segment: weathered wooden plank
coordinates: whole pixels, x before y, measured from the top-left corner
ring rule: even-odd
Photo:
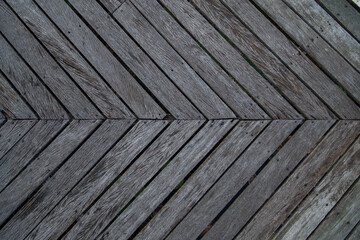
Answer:
[[[91,132],[99,123],[98,121],[82,120],[80,121],[72,121],[40,155],[35,160],[30,163],[24,171],[0,193],[0,222],[2,223],[14,212],[44,180],[64,161]]]
[[[113,13],[117,8],[121,6],[121,4],[125,2],[127,0],[99,0],[110,13]]]
[[[275,86],[285,95],[287,99],[293,103],[296,107],[306,118],[315,119],[325,119],[334,118],[334,114],[322,103],[320,99],[311,92],[295,75],[289,68],[284,64],[248,29],[218,0],[204,1],[194,0],[194,2],[200,11],[210,19],[240,50],[244,54],[252,61],[274,86]]]
[[[201,125],[202,121],[174,121],[165,131],[135,162],[111,187],[108,191],[104,193],[100,199],[84,214],[78,220],[75,224],[64,237],[66,239],[90,238],[95,237],[107,226],[136,194],[173,156],[194,133]]]
[[[21,55],[25,60],[61,102],[71,114],[75,118],[88,119],[101,118],[102,116],[94,106],[68,76],[45,49],[26,28],[6,4],[3,0],[0,3],[0,13],[2,20],[0,23],[0,30],[16,50],[21,53]]]
[[[0,71],[0,108],[7,114],[9,118],[26,119],[36,119],[37,117],[36,115],[27,104],[16,91],[11,86],[5,78],[5,77]]]
[[[53,176],[45,182],[41,188],[22,206],[0,231],[0,235],[6,239],[24,239],[37,225],[83,177],[115,143],[132,124],[132,120],[108,120],[103,123],[71,157],[64,164],[59,170],[55,172]]]
[[[205,117],[209,119],[230,118],[235,118],[234,114],[229,107],[225,104],[187,63],[153,27],[130,2],[125,2],[112,14],[127,31],[141,46],[165,73],[174,82]]]
[[[216,62],[212,60],[210,56],[204,51],[185,29],[180,26],[165,10],[157,1],[145,1],[133,0],[131,1],[153,26],[186,61],[221,98],[241,119],[265,119],[269,118],[266,114],[240,87]]]
[[[207,186],[209,187],[236,158],[239,154],[266,125],[267,121],[262,122],[240,122],[217,147],[193,174],[183,185],[173,197],[169,200],[146,226],[136,237],[138,239],[164,239],[165,237],[182,217],[183,217],[201,195],[207,190]],[[212,170],[208,175],[203,173]]]
[[[354,67],[359,71],[360,69],[360,47],[358,42],[341,26],[320,6],[314,1],[307,0],[293,1],[285,0],[284,2],[300,15],[304,20],[309,25],[316,30],[318,34],[324,38],[337,51]]]
[[[317,228],[309,238],[309,240],[323,240],[331,238],[336,239],[343,239],[347,236],[360,220],[360,203],[359,205],[360,197],[360,181],[358,180],[347,193],[338,203],[330,213],[324,220]]]
[[[60,64],[79,85],[107,118],[132,118],[133,116],[129,110],[113,91],[106,84],[103,80],[73,46],[45,15],[33,1],[29,0],[9,0],[8,3],[31,30],[34,34],[45,46]]]
[[[310,235],[336,204],[348,189],[360,175],[360,167],[359,163],[360,155],[360,139],[358,138],[356,142],[352,146],[339,161],[331,171],[301,204],[300,206],[287,222],[282,227],[273,239],[307,239]]]
[[[342,118],[347,119],[356,119],[360,117],[360,111],[358,107],[335,83],[331,80],[301,51],[275,26],[258,10],[248,1],[222,0],[247,27],[259,37],[276,55],[280,57],[283,62],[303,80],[305,84],[311,88],[330,108]]]
[[[358,240],[360,237],[360,220],[351,232],[347,237],[346,240]]]
[[[320,64],[322,68],[336,79],[353,97],[360,104],[360,73],[358,72],[343,58],[309,26],[294,12],[283,2],[281,0],[267,1],[254,0],[257,4],[265,12],[285,31],[294,39],[299,46],[303,49],[316,61]],[[280,12],[283,14],[278,14]]]
[[[164,118],[166,114],[124,67],[101,42],[89,28],[64,1],[50,0],[52,1],[37,0],[37,2],[40,6],[77,48],[88,60],[104,78],[115,91],[124,101],[135,114],[139,118],[155,118],[160,119]]]
[[[337,159],[345,152],[348,147],[360,133],[360,122],[356,121],[339,121],[331,130],[313,152],[309,155],[286,181],[265,204],[240,233],[236,239],[268,239],[272,234],[286,219],[301,201],[309,192]]]
[[[45,119],[61,119],[68,118],[66,111],[63,108],[32,71],[22,60],[15,51],[5,39],[1,34],[0,41],[0,49],[2,54],[0,56],[0,69],[8,79],[16,88],[24,98],[29,103],[39,116],[40,118]]]
[[[149,185],[141,194],[110,226],[101,236],[106,239],[120,239],[118,238],[128,239],[136,230],[157,207],[186,176],[208,153],[229,131],[238,121],[234,121],[226,120],[224,121],[208,122],[174,158],[166,167]]]
[[[0,129],[0,159],[22,138],[33,126],[36,122],[37,121],[31,120],[8,120]]]
[[[54,239],[59,238],[64,231],[74,222],[107,187],[135,158],[160,132],[166,125],[168,121],[139,121],[106,155],[70,192],[61,201],[41,222],[26,239]]]
[[[74,1],[69,1],[73,6],[104,40],[124,62],[137,76],[153,94],[175,118],[182,119],[202,119],[204,118],[198,111],[163,73],[159,69],[151,60],[107,13],[95,0],[78,0]]]
[[[233,158],[238,158],[234,164],[224,174],[210,190],[206,192],[217,179],[213,179],[207,183],[201,183],[207,187],[200,191],[201,195],[197,193],[193,193],[194,197],[188,195],[184,198],[189,198],[191,205],[186,207],[188,212],[194,204],[195,206],[168,236],[167,239],[196,239],[206,227],[217,215],[231,199],[256,172],[273,153],[279,146],[300,123],[300,121],[273,121],[252,143],[244,153],[241,153],[250,142],[250,140]],[[201,172],[202,176],[196,177],[200,180],[193,182],[186,188],[197,186],[202,180],[211,179],[213,175],[217,175],[217,178],[227,169],[224,169],[219,175],[213,173],[218,171],[216,165],[207,167]],[[201,199],[202,194],[206,194]],[[217,160],[221,159],[221,155]],[[179,198],[176,202],[179,202]]]
[[[276,91],[276,89],[265,79],[248,63],[245,60],[237,50],[232,47],[210,24],[188,1],[177,1],[161,0],[161,1],[185,28],[211,53],[238,82],[239,84],[243,86],[272,118],[284,118],[299,119],[303,117]]]

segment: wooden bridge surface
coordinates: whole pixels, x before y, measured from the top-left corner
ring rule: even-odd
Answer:
[[[340,0],[43,0],[0,0],[0,239],[187,239],[315,239],[360,239],[360,16],[359,1]]]

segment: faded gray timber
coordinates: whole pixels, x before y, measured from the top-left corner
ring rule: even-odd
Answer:
[[[99,0],[110,13],[113,13],[117,8],[121,6],[121,4],[125,2],[127,0]]]
[[[346,240],[358,240],[360,237],[360,221],[359,221],[352,231],[347,237]]]

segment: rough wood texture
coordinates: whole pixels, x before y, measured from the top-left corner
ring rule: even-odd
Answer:
[[[360,221],[359,221],[352,231],[347,237],[346,240],[358,240],[360,237]]]
[[[127,0],[99,0],[110,13],[113,13],[117,8],[121,6],[121,4],[125,2]]]

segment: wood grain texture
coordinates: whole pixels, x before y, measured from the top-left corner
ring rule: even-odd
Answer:
[[[43,181],[62,163],[91,132],[99,122],[91,120],[82,120],[80,121],[72,121],[39,156],[30,163],[25,170],[21,172],[19,176],[4,189],[0,194],[0,222],[2,223],[10,216],[12,212],[16,210]]]
[[[0,1],[0,13],[2,20],[0,23],[0,29],[2,33],[11,43],[14,48],[19,52],[24,59],[38,75],[71,114],[75,118],[80,119],[101,118],[102,116],[89,100],[74,83],[53,58],[39,42],[29,31],[25,26],[5,3],[4,1]]]
[[[312,57],[315,61],[319,63],[322,68],[336,79],[352,96],[360,104],[360,73],[358,72],[327,43],[309,26],[281,0],[267,1],[254,0],[258,6],[272,18],[293,40]],[[281,16],[278,12],[282,12]]]
[[[200,46],[186,31],[165,10],[157,1],[146,1],[132,0],[132,2],[136,7],[147,19],[152,25],[168,42],[181,56],[203,79],[234,112],[242,119],[268,119],[269,117],[240,87]]]
[[[167,121],[139,121],[130,130],[101,160],[60,202],[41,222],[26,239],[54,239],[59,238],[64,231],[74,222],[107,187],[136,157],[156,136],[168,123]]]
[[[224,67],[247,91],[262,107],[272,118],[282,118],[301,119],[302,117],[275,89],[270,83],[266,80],[248,63],[245,60],[237,50],[232,47],[207,21],[188,1],[177,1],[161,0],[161,1],[177,19]]]
[[[6,239],[24,239],[40,222],[60,201],[83,177],[96,163],[114,144],[131,125],[133,120],[106,120],[87,140],[65,163],[60,169],[51,176],[42,186],[15,214],[0,231],[0,235]],[[114,134],[108,134],[109,130]]]
[[[101,232],[117,215],[145,184],[160,170],[163,165],[171,159],[174,155],[195,132],[201,125],[202,121],[174,121],[162,134],[135,162],[111,187],[87,212],[80,217],[76,223],[64,237],[66,239],[88,238],[97,237]]]
[[[178,119],[202,119],[204,118],[176,87],[160,70],[151,60],[110,16],[106,12],[95,0],[88,1],[86,0],[70,0],[70,2],[73,6],[82,16],[98,33],[104,40],[125,63],[137,76],[143,83],[174,117]]]
[[[34,34],[45,46],[60,64],[69,74],[85,92],[107,118],[132,118],[133,116],[129,110],[113,91],[107,86],[103,80],[65,37],[36,5],[35,3],[30,0],[8,0],[9,4],[31,30]]]
[[[324,103],[307,88],[284,63],[283,63],[247,28],[218,0],[203,1],[199,0],[192,0],[203,14],[207,16],[209,20],[213,22],[240,50],[244,54],[249,58],[260,71],[266,76],[268,80],[282,92],[286,97],[306,118],[313,119],[329,119],[334,118],[334,114],[324,105]]]
[[[150,96],[103,44],[88,27],[64,1],[51,0],[51,1],[38,0],[36,1],[39,5],[55,23],[61,30],[104,78],[135,114],[139,118],[146,119],[151,118],[160,119],[164,118],[166,114]]]
[[[125,2],[127,0],[99,0],[110,13],[113,13],[117,8],[121,6],[121,4]]]
[[[258,10],[249,2],[247,1],[222,0],[247,27],[263,42],[298,76],[308,86],[336,113],[342,118],[347,119],[356,119],[360,118],[360,112],[359,108],[330,78],[326,76],[322,70],[318,67],[289,39]]]
[[[268,121],[251,122],[243,121],[244,122],[239,122],[227,136],[196,170],[183,185],[161,209],[142,230],[136,237],[136,239],[164,239],[167,235],[186,214],[196,203],[202,196],[221,175],[232,163],[268,123]]]
[[[301,164],[286,181],[265,204],[257,213],[239,234],[236,239],[268,239],[276,229],[282,224],[295,208],[329,169],[334,162],[344,153],[349,145],[359,136],[360,130],[360,123],[357,121],[340,121],[335,125],[316,148]]]
[[[359,221],[352,231],[346,238],[346,240],[356,240],[360,238],[360,221]]]

